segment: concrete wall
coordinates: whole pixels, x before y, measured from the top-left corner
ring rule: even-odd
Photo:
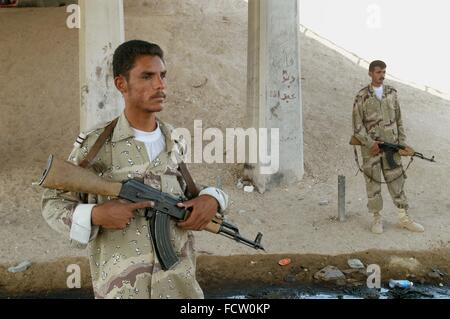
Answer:
[[[2,226],[0,232],[3,244],[12,250],[1,249],[0,258],[21,259],[15,254],[24,255],[34,251],[43,257],[49,248],[42,244],[55,235],[44,237],[49,228],[42,221],[39,207],[41,190],[30,187],[32,182],[37,181],[42,172],[47,157],[51,153],[61,156],[67,156],[71,149],[72,142],[78,133],[79,115],[78,72],[78,31],[67,29],[65,8],[9,8],[0,10],[0,154],[0,218]],[[30,234],[34,231],[36,235],[16,237],[17,233]],[[41,243],[36,247],[35,242]]]
[[[0,151],[3,157],[3,169],[13,167],[22,167],[36,161],[40,161],[52,152],[63,154],[70,150],[67,140],[73,139],[78,132],[79,115],[78,80],[78,31],[68,29],[65,23],[66,13],[64,8],[31,9],[9,9],[0,11],[0,30],[14,29],[14,33],[2,32],[1,38],[0,63],[2,71],[0,75],[0,106],[2,113],[0,120],[0,135],[2,140]]]

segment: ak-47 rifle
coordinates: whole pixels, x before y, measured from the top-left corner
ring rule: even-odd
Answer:
[[[387,161],[391,169],[397,168],[398,166],[395,161],[393,157],[395,153],[401,151],[399,150],[404,150],[406,155],[405,156],[417,157],[431,162],[436,162],[434,155],[430,158],[425,157],[422,153],[416,152],[410,148],[406,146],[399,144],[395,144],[384,142],[380,142],[378,146],[384,153],[385,151]],[[360,141],[355,137],[353,135],[350,141],[350,145],[355,145],[353,146],[362,145]]]
[[[169,226],[170,217],[182,221],[187,219],[189,211],[176,205],[184,200],[177,198],[171,195],[160,191],[136,179],[130,179],[121,183],[108,181],[100,177],[88,170],[73,164],[73,163],[55,158],[51,155],[48,160],[47,166],[43,173],[42,177],[38,184],[45,188],[84,193],[94,194],[124,199],[133,202],[139,202],[151,200],[155,203],[154,207],[150,208],[146,210],[146,217],[150,220],[149,225],[149,230],[155,249],[156,254],[163,270],[168,270],[175,266],[179,260],[171,244]],[[215,217],[208,225],[205,229],[213,233],[218,233],[255,249],[265,250],[261,244],[262,234],[258,233],[254,241],[249,240],[241,236],[237,227],[227,222],[222,218]]]

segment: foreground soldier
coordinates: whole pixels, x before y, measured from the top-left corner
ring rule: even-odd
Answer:
[[[424,232],[423,226],[413,221],[407,212],[408,204],[404,191],[405,174],[401,161],[402,150],[394,155],[394,159],[398,167],[392,169],[387,162],[385,153],[380,152],[379,144],[383,142],[406,145],[406,138],[401,115],[400,107],[397,96],[397,90],[390,86],[383,85],[386,72],[386,64],[382,61],[373,61],[369,67],[369,75],[372,80],[371,84],[365,87],[357,94],[353,108],[353,130],[354,136],[361,144],[361,151],[363,159],[363,170],[365,177],[369,211],[374,217],[371,229],[373,233],[379,234],[383,233],[383,226],[381,212],[383,205],[381,194],[381,172],[382,172],[392,199],[398,209],[399,219],[399,226],[415,232]],[[415,152],[409,146],[406,154]]]
[[[42,214],[52,228],[70,238],[72,243],[81,248],[88,246],[92,281],[96,298],[203,298],[203,293],[196,280],[196,272],[192,230],[203,230],[219,210],[221,212],[226,209],[228,201],[227,195],[219,189],[209,187],[202,190],[199,196],[183,203],[184,207],[192,209],[191,217],[177,225],[172,221],[171,230],[172,243],[181,262],[171,270],[163,271],[153,250],[144,209],[152,206],[153,202],[137,203],[128,203],[90,194],[68,194],[61,191],[46,190],[42,200]],[[158,45],[135,40],[124,43],[116,49],[113,61],[115,84],[125,99],[125,110],[116,122],[79,137],[69,160],[84,167],[88,167],[102,177],[112,181],[120,181],[131,178],[142,178],[146,184],[178,197],[186,193],[186,184],[178,170],[178,160],[183,158],[187,147],[183,140],[172,137],[172,127],[156,118],[156,113],[162,110],[166,95],[166,69],[163,53]],[[98,150],[93,151],[95,143],[108,127],[113,130]],[[89,160],[93,152],[95,156]]]

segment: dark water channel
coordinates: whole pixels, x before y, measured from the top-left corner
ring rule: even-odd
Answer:
[[[209,291],[205,289],[205,298],[210,299],[450,299],[450,284],[442,287],[435,285],[421,285],[419,284],[409,289],[383,287],[380,289],[371,289],[364,287],[355,287],[349,288],[343,287],[317,286],[279,287],[276,286],[240,289],[227,288],[220,291]],[[92,291],[80,289],[45,293],[11,296],[4,295],[0,292],[0,299],[94,299]]]

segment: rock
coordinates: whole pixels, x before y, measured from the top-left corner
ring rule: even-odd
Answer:
[[[446,276],[447,274],[441,271],[437,268],[432,268],[432,271],[437,273],[442,277]]]
[[[202,78],[204,79],[200,79],[194,82],[192,85],[193,88],[200,88],[206,85],[208,81],[208,78],[206,77]]]
[[[441,279],[441,275],[437,272],[436,271],[432,271],[428,273],[427,276],[433,279]]]
[[[244,184],[242,182],[242,178],[240,178],[236,184],[236,186],[238,189],[242,189],[244,186]]]
[[[347,262],[349,266],[353,269],[365,269],[365,267],[363,263],[358,259],[349,259]]]
[[[12,273],[24,272],[25,271],[33,264],[29,261],[27,260],[22,262],[16,266],[8,268],[8,271]]]
[[[346,275],[350,275],[356,273],[360,273],[360,269],[345,269],[347,270],[342,270],[342,272]]]
[[[318,280],[326,281],[330,281],[345,280],[345,276],[337,267],[333,266],[326,266],[326,267],[322,269],[314,274],[314,278]]]
[[[319,204],[320,206],[324,206],[329,204],[329,201],[325,199],[324,199],[320,201]]]
[[[250,193],[254,191],[254,186],[245,186],[244,188],[244,192]]]
[[[284,281],[290,283],[296,282],[296,277],[293,275],[289,274],[284,277]]]

